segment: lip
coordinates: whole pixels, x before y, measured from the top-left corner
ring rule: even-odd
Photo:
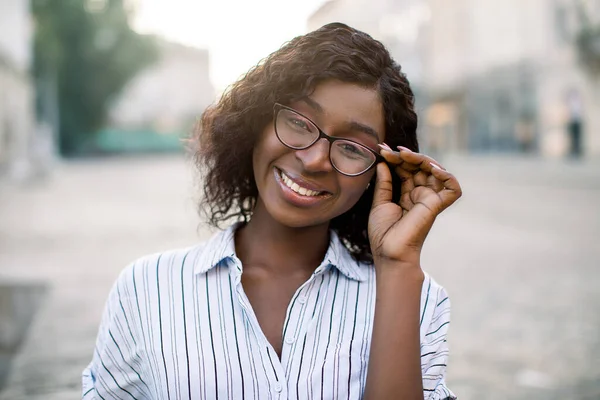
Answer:
[[[331,194],[331,192],[316,184],[305,180],[294,174],[280,168],[275,167],[275,169],[284,173],[289,178],[300,186],[305,188],[311,190],[319,192],[324,192],[321,194]]]
[[[273,172],[276,182],[278,183],[283,196],[286,201],[298,207],[312,207],[328,199],[332,194],[316,185],[308,183],[295,177],[290,176],[287,172],[284,172],[288,177],[298,184],[308,189],[323,192],[323,194],[315,196],[303,196],[289,188],[282,180],[280,173],[280,169],[274,167]]]

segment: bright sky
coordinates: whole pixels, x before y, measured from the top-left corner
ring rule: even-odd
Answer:
[[[159,34],[171,40],[198,47],[209,48],[211,60],[211,80],[219,92],[263,58],[280,47],[284,42],[306,31],[306,21],[310,14],[327,0],[137,0],[137,13],[134,25],[138,31]]]

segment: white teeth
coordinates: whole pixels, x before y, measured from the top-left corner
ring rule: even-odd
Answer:
[[[320,194],[320,192],[308,189],[300,186],[296,183],[294,182],[287,176],[281,171],[280,170],[280,175],[285,185],[295,192],[301,195],[306,196],[316,196]]]

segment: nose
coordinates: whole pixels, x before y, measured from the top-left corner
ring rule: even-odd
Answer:
[[[330,148],[330,143],[324,138],[322,138],[306,149],[294,151],[296,158],[301,161],[306,171],[311,172],[329,172],[333,170],[330,160],[329,154]]]

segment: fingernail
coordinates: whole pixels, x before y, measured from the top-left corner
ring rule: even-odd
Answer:
[[[411,150],[405,147],[401,146],[397,146],[397,148],[401,151],[405,151],[412,152]]]
[[[391,152],[393,151],[387,144],[383,143],[379,143],[378,145],[381,149],[386,150]]]
[[[443,169],[439,166],[435,164],[430,162],[430,165],[434,168],[436,168],[441,170]]]

